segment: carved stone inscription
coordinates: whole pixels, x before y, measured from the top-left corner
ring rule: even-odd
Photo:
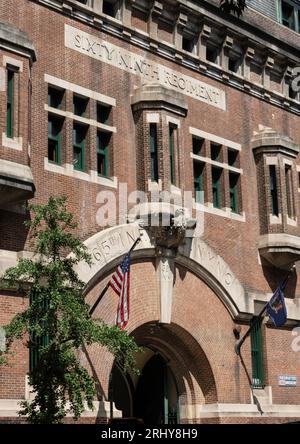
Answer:
[[[118,46],[109,43],[92,35],[65,24],[65,46],[103,62],[109,64],[138,76],[144,81],[155,82],[171,89],[189,96],[226,111],[225,92],[210,85],[165,67],[148,59],[147,55],[143,56],[128,51]]]

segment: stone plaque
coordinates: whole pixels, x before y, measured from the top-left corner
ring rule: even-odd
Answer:
[[[170,69],[149,59],[149,55],[145,51],[144,55],[140,55],[133,53],[90,34],[65,24],[65,46],[105,63],[109,64],[139,77],[144,82],[146,81],[158,83],[170,89],[189,96],[223,110],[226,110],[226,106],[225,91],[217,88],[176,71]]]

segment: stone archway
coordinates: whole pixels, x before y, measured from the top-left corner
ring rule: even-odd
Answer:
[[[87,239],[84,243],[92,256],[93,262],[91,266],[83,262],[74,267],[81,280],[86,283],[86,293],[119,263],[122,256],[126,254],[136,239],[141,236],[141,241],[137,246],[131,258],[142,259],[156,257],[157,253],[154,242],[149,236],[146,230],[140,228],[138,224],[133,223],[110,228],[100,232]],[[225,261],[211,248],[200,238],[186,238],[183,245],[179,246],[175,261],[192,271],[207,283],[222,301],[233,318],[237,317],[240,313],[249,313],[249,302],[246,297],[244,289],[238,279]]]
[[[139,345],[144,349],[137,357],[137,365],[140,371],[140,376],[132,373],[125,375],[114,364],[112,367],[109,390],[110,399],[118,409],[122,410],[123,416],[133,416],[141,420],[146,424],[171,424],[191,422],[191,418],[194,414],[193,409],[197,402],[208,403],[217,402],[217,390],[212,368],[203,350],[192,336],[180,326],[173,324],[166,326],[161,325],[156,322],[152,322],[142,325],[131,333]]]

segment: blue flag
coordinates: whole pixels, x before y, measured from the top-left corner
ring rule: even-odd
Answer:
[[[279,327],[284,325],[287,319],[287,314],[284,296],[284,290],[287,283],[287,278],[278,287],[275,291],[272,297],[268,303],[266,307],[266,311],[270,318],[273,322],[276,327]]]

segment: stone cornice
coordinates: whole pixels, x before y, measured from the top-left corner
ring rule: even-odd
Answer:
[[[14,26],[10,24],[6,23],[0,22],[0,48],[4,48],[29,58],[33,63],[36,59],[36,54],[35,49],[32,42],[29,38],[27,34]]]
[[[146,33],[123,23],[121,21],[103,14],[73,0],[61,0],[54,2],[50,0],[30,0],[56,9],[73,18],[121,39],[125,39],[133,45],[142,48],[185,67],[209,77],[261,99],[269,103],[300,115],[300,103],[279,92],[269,90],[261,84],[256,84],[243,76],[229,71],[221,66],[213,64],[194,54],[182,50],[174,45],[162,42]],[[275,59],[288,66],[294,66],[300,59],[289,53],[285,53],[280,48],[261,39],[254,35],[248,35],[246,29],[241,29],[240,22],[230,16],[226,19],[218,16],[200,6],[191,5],[199,15],[205,14],[205,22],[209,21],[219,28],[223,26],[223,30],[227,32],[227,36],[238,35],[246,48],[245,58],[249,48],[253,51],[252,62],[256,62],[255,55],[260,46],[260,51],[265,57],[265,69],[276,71],[278,66]],[[266,61],[274,59],[274,63],[271,68]],[[264,35],[268,40],[271,36]],[[288,63],[286,57],[291,57]],[[227,20],[231,19],[232,23]]]

